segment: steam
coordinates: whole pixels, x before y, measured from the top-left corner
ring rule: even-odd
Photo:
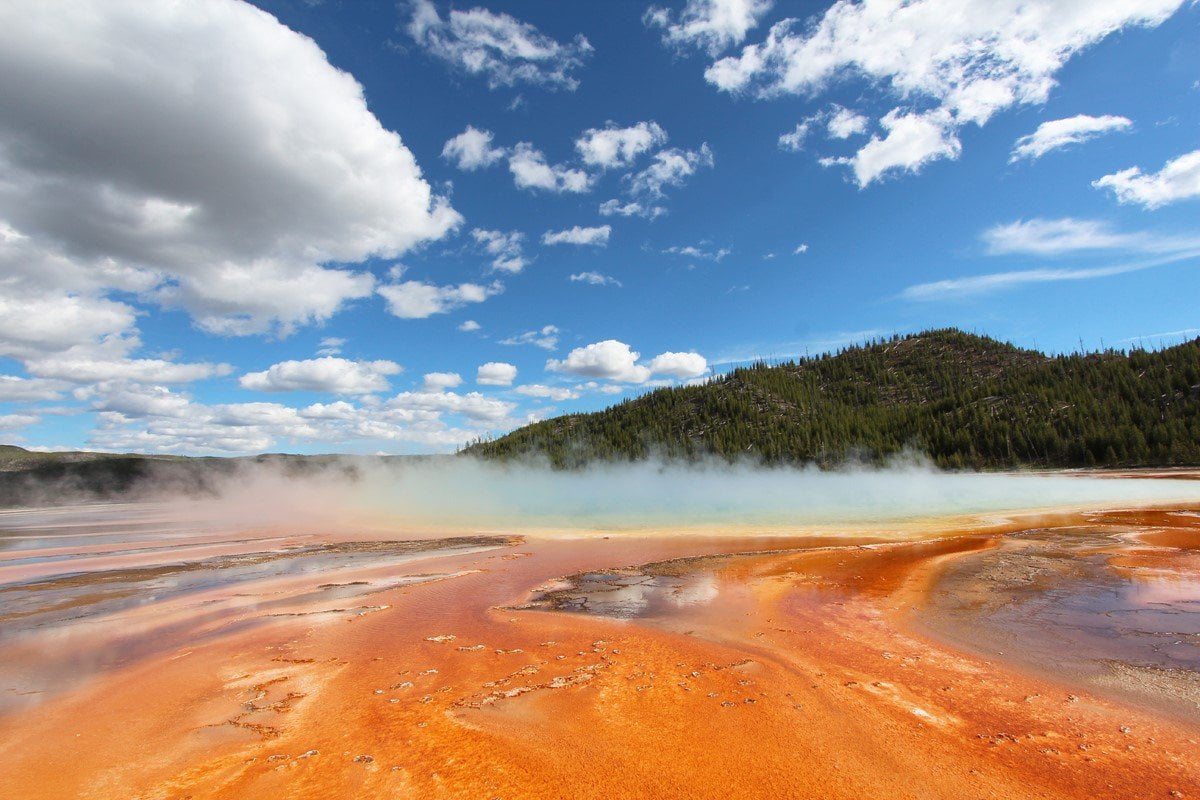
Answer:
[[[563,533],[632,531],[681,532],[723,529],[789,530],[883,524],[954,515],[995,515],[1024,510],[1128,507],[1149,504],[1200,504],[1200,481],[1168,478],[1155,479],[1064,473],[948,473],[911,460],[880,468],[850,467],[834,471],[714,463],[686,464],[646,462],[601,465],[578,471],[561,471],[534,464],[505,464],[462,458],[443,458],[400,463],[369,460],[333,463],[316,473],[289,475],[275,466],[253,465],[223,479],[214,499],[199,503],[198,510],[243,522],[285,522],[290,518],[334,524],[371,522],[396,531],[527,532]]]

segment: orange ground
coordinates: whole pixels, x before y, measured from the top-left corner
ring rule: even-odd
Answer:
[[[297,602],[294,616],[261,617],[255,601],[296,582],[294,578],[139,607],[121,614],[131,629],[195,615],[206,602],[229,610],[205,624],[206,636],[95,677],[0,717],[1,796],[16,798],[642,798],[646,797],[915,798],[1200,797],[1200,726],[1023,672],[999,659],[987,660],[930,639],[913,620],[942,564],[995,543],[995,533],[902,544],[844,546],[722,560],[706,598],[655,621],[622,621],[589,615],[507,609],[556,576],[685,556],[784,549],[813,541],[699,538],[535,540],[482,552],[440,556],[404,566],[407,572],[453,576],[366,595],[333,612],[337,603]],[[1151,535],[1194,541],[1190,531],[1162,533],[1161,521],[1142,517]]]

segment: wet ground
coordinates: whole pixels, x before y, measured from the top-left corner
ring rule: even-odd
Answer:
[[[1003,798],[1200,796],[1200,705],[1200,512],[1186,507],[1025,515],[906,529],[904,534],[618,536],[574,539],[489,535],[407,538],[391,528],[246,528],[171,517],[169,507],[129,506],[0,514],[0,733],[7,796],[26,798],[628,797]]]

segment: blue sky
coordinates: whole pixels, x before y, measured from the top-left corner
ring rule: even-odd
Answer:
[[[820,352],[873,337],[951,325],[1045,350],[1170,344],[1200,335],[1200,7],[1180,0],[933,0],[819,3],[724,0],[673,2],[337,2],[207,0],[183,5],[115,0],[77,5],[29,0],[0,9],[0,331],[0,440],[30,446],[187,453],[440,451],[553,414],[591,410],[660,385],[700,380],[747,360]]]

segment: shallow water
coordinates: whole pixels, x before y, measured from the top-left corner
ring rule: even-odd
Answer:
[[[1200,791],[1200,716],[1179,709],[1199,698],[1200,504],[1177,499],[1169,509],[1104,510],[1087,490],[1071,504],[1096,511],[1023,513],[1000,498],[955,501],[982,514],[901,526],[861,519],[824,530],[799,519],[769,531],[746,525],[713,526],[712,503],[670,528],[567,529],[546,535],[476,535],[472,526],[434,537],[378,515],[232,524],[199,505],[98,507],[0,514],[0,571],[0,741],[13,791],[22,797],[606,797],[759,796],[845,798],[903,795],[902,786],[921,786],[921,797],[1041,797],[1156,796]],[[1140,484],[1178,492],[1200,484],[1158,479]],[[1022,476],[1038,500],[1058,495]],[[531,514],[522,524],[539,532],[548,517]],[[628,511],[596,512],[610,523]]]

